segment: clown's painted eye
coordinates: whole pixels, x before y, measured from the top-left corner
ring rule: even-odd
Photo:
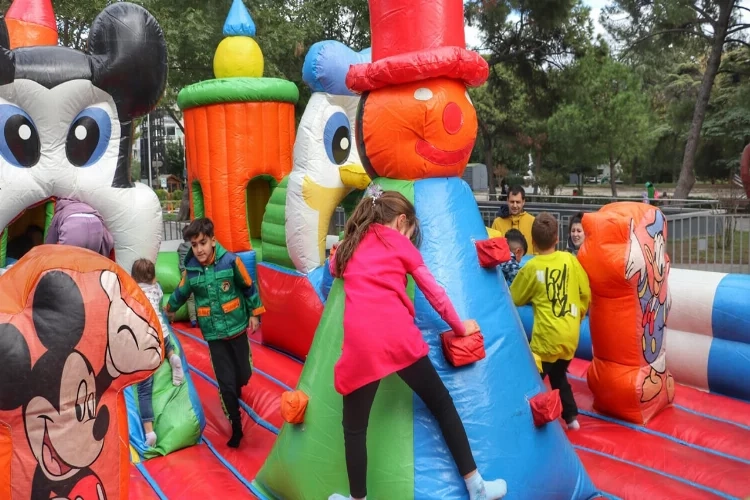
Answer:
[[[328,120],[325,126],[323,136],[325,149],[329,159],[333,164],[340,165],[344,164],[349,158],[351,149],[351,127],[349,119],[343,112],[335,112]]]
[[[86,400],[88,391],[87,390],[87,385],[85,381],[81,381],[78,388],[76,401],[75,404],[76,417],[79,422],[83,421],[86,415]]]
[[[433,96],[433,92],[430,89],[426,88],[420,88],[415,91],[414,96],[415,99],[421,101],[426,101],[430,100]]]
[[[106,111],[97,107],[91,107],[81,112],[75,119],[70,127],[67,137],[66,146],[67,159],[74,165],[80,167],[87,167],[97,162],[106,150],[111,136],[111,120]]]
[[[465,93],[466,99],[467,99],[469,103],[473,105],[473,101],[471,100],[470,95],[468,91],[468,89]]]
[[[35,126],[28,114],[18,107],[10,104],[2,104],[0,108],[0,129],[3,133],[0,139],[0,156],[9,163],[17,167],[24,168],[32,167],[39,161],[41,153],[39,136]]]

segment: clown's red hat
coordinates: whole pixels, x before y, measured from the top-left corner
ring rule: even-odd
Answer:
[[[51,0],[14,0],[7,12],[5,18],[5,22],[8,29],[11,47],[13,49],[22,47],[58,44],[58,36],[56,20],[52,5]]]
[[[372,43],[372,63],[351,66],[345,82],[349,88],[356,92],[368,91],[387,86],[441,77],[447,77],[462,80],[469,86],[478,86],[485,82],[489,73],[488,63],[477,53],[465,49],[463,0],[369,0]]]

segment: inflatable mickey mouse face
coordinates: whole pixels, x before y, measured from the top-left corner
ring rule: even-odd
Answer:
[[[371,177],[381,176],[398,179],[411,180],[434,177],[461,176],[469,160],[476,138],[478,124],[476,113],[464,83],[450,78],[437,78],[428,80],[379,89],[363,95],[357,119],[357,144],[366,170]]]
[[[130,158],[132,143],[132,119],[150,111],[163,93],[166,82],[166,46],[162,31],[153,17],[140,6],[123,2],[110,5],[96,19],[90,28],[88,54],[58,46],[26,47],[10,50],[6,25],[0,21],[0,231],[26,209],[52,197],[74,198],[93,206],[104,218],[109,230],[114,234],[117,260],[126,267],[135,257],[155,254],[160,230],[160,208],[156,196],[144,186],[133,187],[130,177]],[[144,236],[154,241],[144,242]]]

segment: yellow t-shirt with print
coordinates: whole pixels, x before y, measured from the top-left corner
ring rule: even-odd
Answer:
[[[573,358],[578,345],[581,321],[585,316],[590,302],[591,292],[587,275],[575,256],[566,252],[557,251],[547,255],[537,255],[521,268],[510,289],[513,300],[517,307],[531,303],[534,310],[534,322],[530,346],[533,353],[543,362],[554,362],[559,359],[568,360]]]

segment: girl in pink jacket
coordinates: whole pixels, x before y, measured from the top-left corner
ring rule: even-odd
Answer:
[[[381,379],[396,372],[421,399],[439,424],[447,445],[466,484],[471,500],[491,500],[503,498],[507,488],[504,480],[484,481],[478,472],[464,427],[449,393],[428,357],[429,348],[414,320],[415,309],[406,292],[407,274],[411,275],[432,306],[456,333],[463,335],[476,332],[479,328],[474,320],[461,321],[443,288],[436,282],[415,246],[419,240],[419,228],[414,206],[400,193],[370,188],[348,221],[343,242],[337,247],[330,260],[331,274],[342,278],[345,294],[344,337],[341,357],[334,368],[334,382],[336,390],[343,395],[343,420],[346,460],[350,486],[351,499],[364,499],[366,495],[366,473],[367,465],[366,432],[370,411]],[[347,500],[344,496],[335,493],[328,500]]]

